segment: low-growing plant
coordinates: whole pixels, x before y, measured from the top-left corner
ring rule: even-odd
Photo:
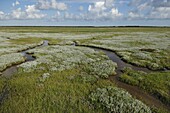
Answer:
[[[20,53],[10,53],[12,54],[1,55],[0,58],[0,72],[4,70],[8,67],[12,66],[13,65],[19,64],[25,61],[25,60],[24,56]]]
[[[129,68],[127,68],[125,69],[124,70],[123,76],[122,74],[119,78],[119,80],[120,80],[128,84],[134,85],[140,87],[142,89],[147,91],[159,99],[166,104],[170,105],[170,98],[169,94],[170,88],[169,90],[170,86],[169,88],[170,75],[169,77],[170,72],[159,72],[145,73],[141,71],[135,71]]]
[[[136,99],[132,98],[132,96],[127,92],[119,88],[113,87],[108,87],[104,88],[98,88],[89,95],[89,100],[91,103],[91,104],[95,106],[95,109],[101,109],[105,112],[110,113],[142,113],[151,113],[151,109],[144,104],[140,101]]]

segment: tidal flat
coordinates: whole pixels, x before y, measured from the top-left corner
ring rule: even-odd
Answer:
[[[170,32],[170,28],[156,27],[121,27],[119,28],[109,27],[38,27],[0,27],[0,112],[5,113],[49,112],[88,113],[170,113]]]

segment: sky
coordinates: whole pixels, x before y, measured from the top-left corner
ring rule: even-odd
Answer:
[[[1,0],[0,5],[0,26],[139,26],[170,26],[170,0]]]

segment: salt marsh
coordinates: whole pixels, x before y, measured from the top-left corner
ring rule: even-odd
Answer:
[[[5,70],[15,65],[17,70],[10,78],[0,77],[0,84],[1,98],[5,91],[8,91],[7,98],[1,99],[0,112],[78,112],[76,113],[85,112],[90,113],[97,112],[138,112],[149,113],[153,112],[168,113],[170,101],[169,93],[170,89],[169,80],[170,82],[170,53],[170,37],[169,28],[75,28],[61,28],[57,27],[52,28],[44,27],[35,28],[31,27],[27,27],[24,29],[16,28],[14,31],[13,27],[0,27],[0,70],[2,74],[4,69]],[[145,95],[141,98],[133,93],[136,91],[128,92],[131,87],[123,89],[114,81],[109,78],[115,77],[117,81],[118,81],[133,87],[137,87],[142,92],[147,92],[146,95],[153,97],[159,104],[150,103],[146,102]],[[28,62],[21,52],[23,51],[36,59]],[[103,49],[111,51],[110,56],[105,52],[101,51],[97,51],[93,48]],[[117,57],[120,61],[118,62],[125,62],[120,65],[115,58]],[[44,40],[49,41],[43,47]],[[111,57],[114,53],[116,57]],[[132,70],[128,68],[132,66]]]

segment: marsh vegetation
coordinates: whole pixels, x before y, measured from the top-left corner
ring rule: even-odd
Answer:
[[[168,112],[170,105],[170,70],[170,37],[169,28],[92,28],[42,27],[0,27],[0,91],[0,112],[14,113],[37,112],[66,112],[87,113],[120,112],[135,113]],[[162,105],[152,103],[150,104],[142,99],[135,96],[135,91],[129,92],[127,91],[132,87],[136,87],[142,92],[146,93],[146,95],[151,96],[162,104]],[[18,70],[14,74],[9,77],[3,72],[14,66]],[[119,88],[119,85],[109,78],[113,78],[121,83],[122,83],[132,86],[127,89]],[[35,57],[32,61],[26,60],[25,54]],[[102,50],[103,49],[111,51],[112,52],[108,54]],[[101,49],[101,50],[97,50],[93,48]],[[112,57],[114,53],[116,57]],[[48,44],[44,42],[46,40]]]

